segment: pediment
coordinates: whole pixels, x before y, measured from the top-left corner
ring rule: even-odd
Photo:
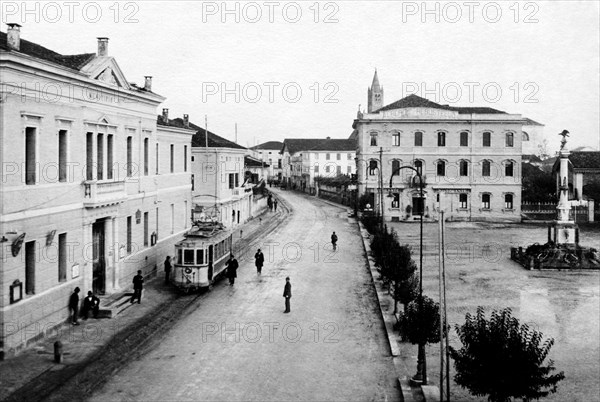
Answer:
[[[113,57],[96,57],[81,69],[82,72],[92,78],[106,84],[120,88],[131,89],[128,82],[122,71]]]

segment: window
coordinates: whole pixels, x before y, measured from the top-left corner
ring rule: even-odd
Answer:
[[[229,181],[228,186],[229,189],[233,189],[235,186],[235,175],[232,173],[230,173],[228,177],[229,177]]]
[[[192,249],[185,249],[183,253],[183,264],[188,265],[194,265],[194,250]]]
[[[235,181],[235,187],[239,187],[239,174],[237,173],[236,172],[234,177]]]
[[[483,194],[482,195],[482,208],[485,209],[490,209],[490,195],[489,193],[485,193]]]
[[[132,137],[128,135],[127,140],[127,156],[126,167],[127,177],[131,177],[132,175],[133,170],[132,151]]]
[[[438,146],[442,146],[442,147],[446,145],[446,133],[444,132],[438,132]]]
[[[510,133],[506,133],[505,137],[506,143],[506,147],[513,147],[514,145],[514,134],[509,132]]]
[[[338,165],[336,168],[336,172],[339,176],[341,173],[341,166]]]
[[[26,180],[26,185],[35,185],[37,177],[36,176],[36,128],[28,127],[27,126],[25,136],[25,158]]]
[[[392,145],[395,146],[400,146],[400,133],[396,132],[395,132],[393,133],[392,134]]]
[[[203,249],[199,249],[197,250],[196,251],[196,265],[200,265],[204,264],[204,251]]]
[[[523,131],[522,134],[522,141],[530,141],[529,134],[527,132]]]
[[[102,134],[98,134],[97,137],[97,180],[103,180],[103,176],[104,164],[103,166],[104,158],[104,135]]]
[[[172,143],[170,146],[170,173],[174,173],[174,146]]]
[[[319,166],[320,165],[316,164],[314,166],[314,172],[315,174],[319,173]]]
[[[460,208],[463,209],[467,209],[467,201],[468,197],[467,194],[463,193],[461,194],[459,194],[459,200]]]
[[[143,242],[144,246],[148,247],[148,241],[149,221],[149,217],[148,212],[144,212],[143,219],[143,223],[144,225],[143,230],[144,228],[143,235],[144,237]]]
[[[126,250],[129,255],[132,251],[132,217],[128,215],[127,220],[127,224],[126,243]]]
[[[510,177],[512,177],[514,173],[514,166],[513,162],[509,161],[506,161],[505,164],[505,176]]]
[[[400,161],[398,160],[392,160],[392,175],[399,175]]]
[[[337,153],[336,158],[337,160],[341,160],[341,154],[339,153]]]
[[[113,179],[113,163],[114,141],[114,135],[111,134],[107,136],[107,179]]]
[[[330,160],[330,153],[327,153],[326,156],[326,160]]]
[[[461,160],[460,163],[459,168],[460,172],[460,176],[468,176],[468,161],[464,160]]]
[[[482,144],[483,147],[490,147],[491,145],[491,133],[489,132],[484,132],[482,138],[483,141]]]
[[[461,132],[460,135],[460,146],[468,146],[468,132]]]
[[[505,208],[508,209],[513,209],[513,195],[511,194],[506,194],[505,197]]]
[[[175,209],[174,204],[171,204],[171,213],[170,220],[171,234],[175,233],[174,232],[175,214]]]
[[[25,242],[25,286],[26,294],[30,295],[35,294],[35,265],[36,259],[35,255],[36,243],[35,241]]]
[[[347,160],[352,160],[352,154],[351,153],[347,153]]]
[[[194,191],[195,189],[194,174],[192,174],[191,177],[191,183],[192,187],[191,190]]]
[[[159,173],[159,145],[158,143],[156,144],[155,155],[156,164],[155,169],[155,174],[158,175]]]
[[[149,140],[150,139],[146,138],[144,140],[144,175],[147,176],[149,171]]]
[[[373,133],[375,132],[371,133],[370,134],[370,146],[377,146],[377,133]]]
[[[352,167],[351,166],[347,166],[347,174],[350,175],[352,171]]]
[[[484,160],[482,163],[482,176],[489,177],[491,173],[491,164],[489,160]]]
[[[59,130],[58,137],[58,176],[59,182],[66,182],[67,176],[67,130]]]
[[[281,169],[282,167],[282,161],[280,158],[278,161],[278,168]]]
[[[67,236],[66,232],[58,235],[58,281],[62,282],[66,281],[67,265]]]
[[[445,165],[446,165],[444,161],[438,161],[436,167],[437,165],[437,176],[445,176]]]
[[[325,171],[326,173],[330,173],[330,166],[328,165],[325,166]]]
[[[375,172],[378,168],[378,164],[376,160],[370,160],[369,163],[369,175],[373,175],[377,174]]]
[[[93,133],[88,132],[86,136],[86,180],[93,180]]]
[[[423,133],[421,132],[415,132],[414,135],[414,146],[422,146],[423,142]]]
[[[393,193],[393,197],[391,205],[392,208],[397,209],[399,208],[399,193]]]
[[[414,167],[417,169],[418,173],[422,175],[423,163],[421,160],[415,160],[414,163]]]

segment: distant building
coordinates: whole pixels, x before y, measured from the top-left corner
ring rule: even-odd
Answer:
[[[261,160],[269,165],[267,176],[266,180],[276,180],[281,181],[283,172],[282,161],[282,156],[280,153],[282,146],[282,142],[276,141],[269,141],[250,148],[253,152],[252,156]]]
[[[166,99],[152,91],[152,78],[147,76],[143,87],[130,83],[115,60],[108,52],[108,38],[98,38],[97,53],[62,55],[20,37],[20,25],[10,23],[7,33],[0,32],[0,68],[2,75],[2,124],[0,128],[0,165],[3,169],[0,184],[0,346],[8,354],[41,337],[68,318],[68,299],[75,287],[81,288],[82,298],[90,289],[99,295],[108,295],[128,288],[137,270],[153,274],[189,226],[188,211],[191,205],[191,192],[189,164],[192,131],[171,125],[168,119],[157,122],[157,107]]]
[[[192,140],[192,194],[195,211],[203,210],[204,215],[220,222],[227,227],[231,228],[244,223],[252,216],[252,186],[245,182],[245,159],[248,149],[191,123],[190,127],[197,131]]]
[[[383,214],[386,221],[394,221],[417,218],[422,214],[431,219],[436,219],[440,210],[446,211],[446,217],[452,220],[483,220],[520,221],[522,133],[523,116],[485,107],[456,107],[441,105],[415,95],[411,95],[369,113],[358,113],[353,125],[355,131],[351,137],[357,140],[358,175],[358,195],[366,195],[374,209]],[[409,166],[422,173],[424,183],[423,200],[420,196],[418,178],[413,170],[399,168]],[[369,95],[378,82],[376,75]]]
[[[538,157],[547,157],[550,155],[544,155],[546,145],[543,131],[544,125],[528,118],[524,118],[523,121],[524,121],[522,131],[522,151],[524,155],[534,155]]]
[[[246,155],[244,159],[244,165],[246,180],[250,180],[254,185],[262,180],[266,181],[269,177],[269,171],[271,166],[263,161],[252,156]],[[250,178],[248,177],[248,173],[250,173]]]
[[[285,139],[281,151],[283,156],[284,180],[294,188],[311,193],[315,192],[315,177],[335,177],[341,175],[351,175],[356,173],[356,142],[348,139],[333,139],[329,138],[323,139]]]
[[[569,162],[569,185],[569,199],[584,200],[590,198],[586,190],[586,186],[595,183],[600,184],[600,151],[571,151],[568,158]],[[557,187],[559,186],[560,168],[560,160],[556,160],[553,169],[553,173],[557,179]],[[594,200],[595,202],[600,203],[600,200]]]

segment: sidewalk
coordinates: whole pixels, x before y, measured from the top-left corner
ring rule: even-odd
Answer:
[[[56,328],[38,342],[22,351],[13,357],[0,362],[0,400],[37,400],[49,397],[53,392],[87,369],[89,365],[112,354],[113,368],[103,366],[104,371],[110,369],[115,370],[143,345],[154,333],[167,331],[168,321],[177,317],[199,297],[182,297],[170,286],[164,284],[163,275],[158,271],[158,276],[148,281],[145,286],[141,304],[134,304],[112,319],[96,319],[80,320],[81,325],[76,326],[66,323]],[[234,247],[238,248],[254,238],[275,227],[289,213],[284,203],[280,202],[281,207],[277,213],[267,212],[236,228],[233,237]],[[59,364],[54,362],[54,342],[59,340],[63,345],[63,362]],[[240,239],[240,230],[244,231]]]

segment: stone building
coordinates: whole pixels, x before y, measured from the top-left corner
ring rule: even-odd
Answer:
[[[189,225],[184,216],[191,204],[189,161],[192,131],[157,122],[156,108],[166,99],[152,91],[152,78],[147,76],[143,87],[132,84],[125,77],[115,59],[108,54],[108,38],[99,38],[97,52],[74,55],[62,55],[20,37],[20,25],[10,23],[7,33],[0,32],[0,68],[2,75],[0,145],[0,165],[3,171],[0,186],[0,347],[8,354],[43,335],[68,317],[67,302],[75,287],[80,287],[83,295],[90,289],[104,296],[126,289],[139,268],[146,274],[153,273]]]
[[[282,156],[280,153],[283,143],[279,141],[269,141],[250,148],[252,151],[252,156],[265,162],[265,164],[269,166],[267,170],[267,180],[276,180],[281,181],[283,172],[282,163]]]
[[[444,210],[448,219],[460,220],[520,221],[521,185],[521,154],[523,117],[487,107],[456,107],[441,105],[415,95],[411,95],[366,114],[359,111],[353,124],[354,132],[350,137],[356,139],[358,165],[357,170],[359,195],[366,194],[376,211],[382,213],[386,221],[410,220],[418,218],[422,213],[427,218],[436,219],[440,210]],[[423,198],[421,198],[418,178],[412,169],[398,169],[404,166],[413,167],[421,173],[424,181]],[[383,92],[376,98],[376,88],[380,88],[377,75],[369,92],[371,98],[383,101]],[[393,174],[392,186],[389,181]]]

